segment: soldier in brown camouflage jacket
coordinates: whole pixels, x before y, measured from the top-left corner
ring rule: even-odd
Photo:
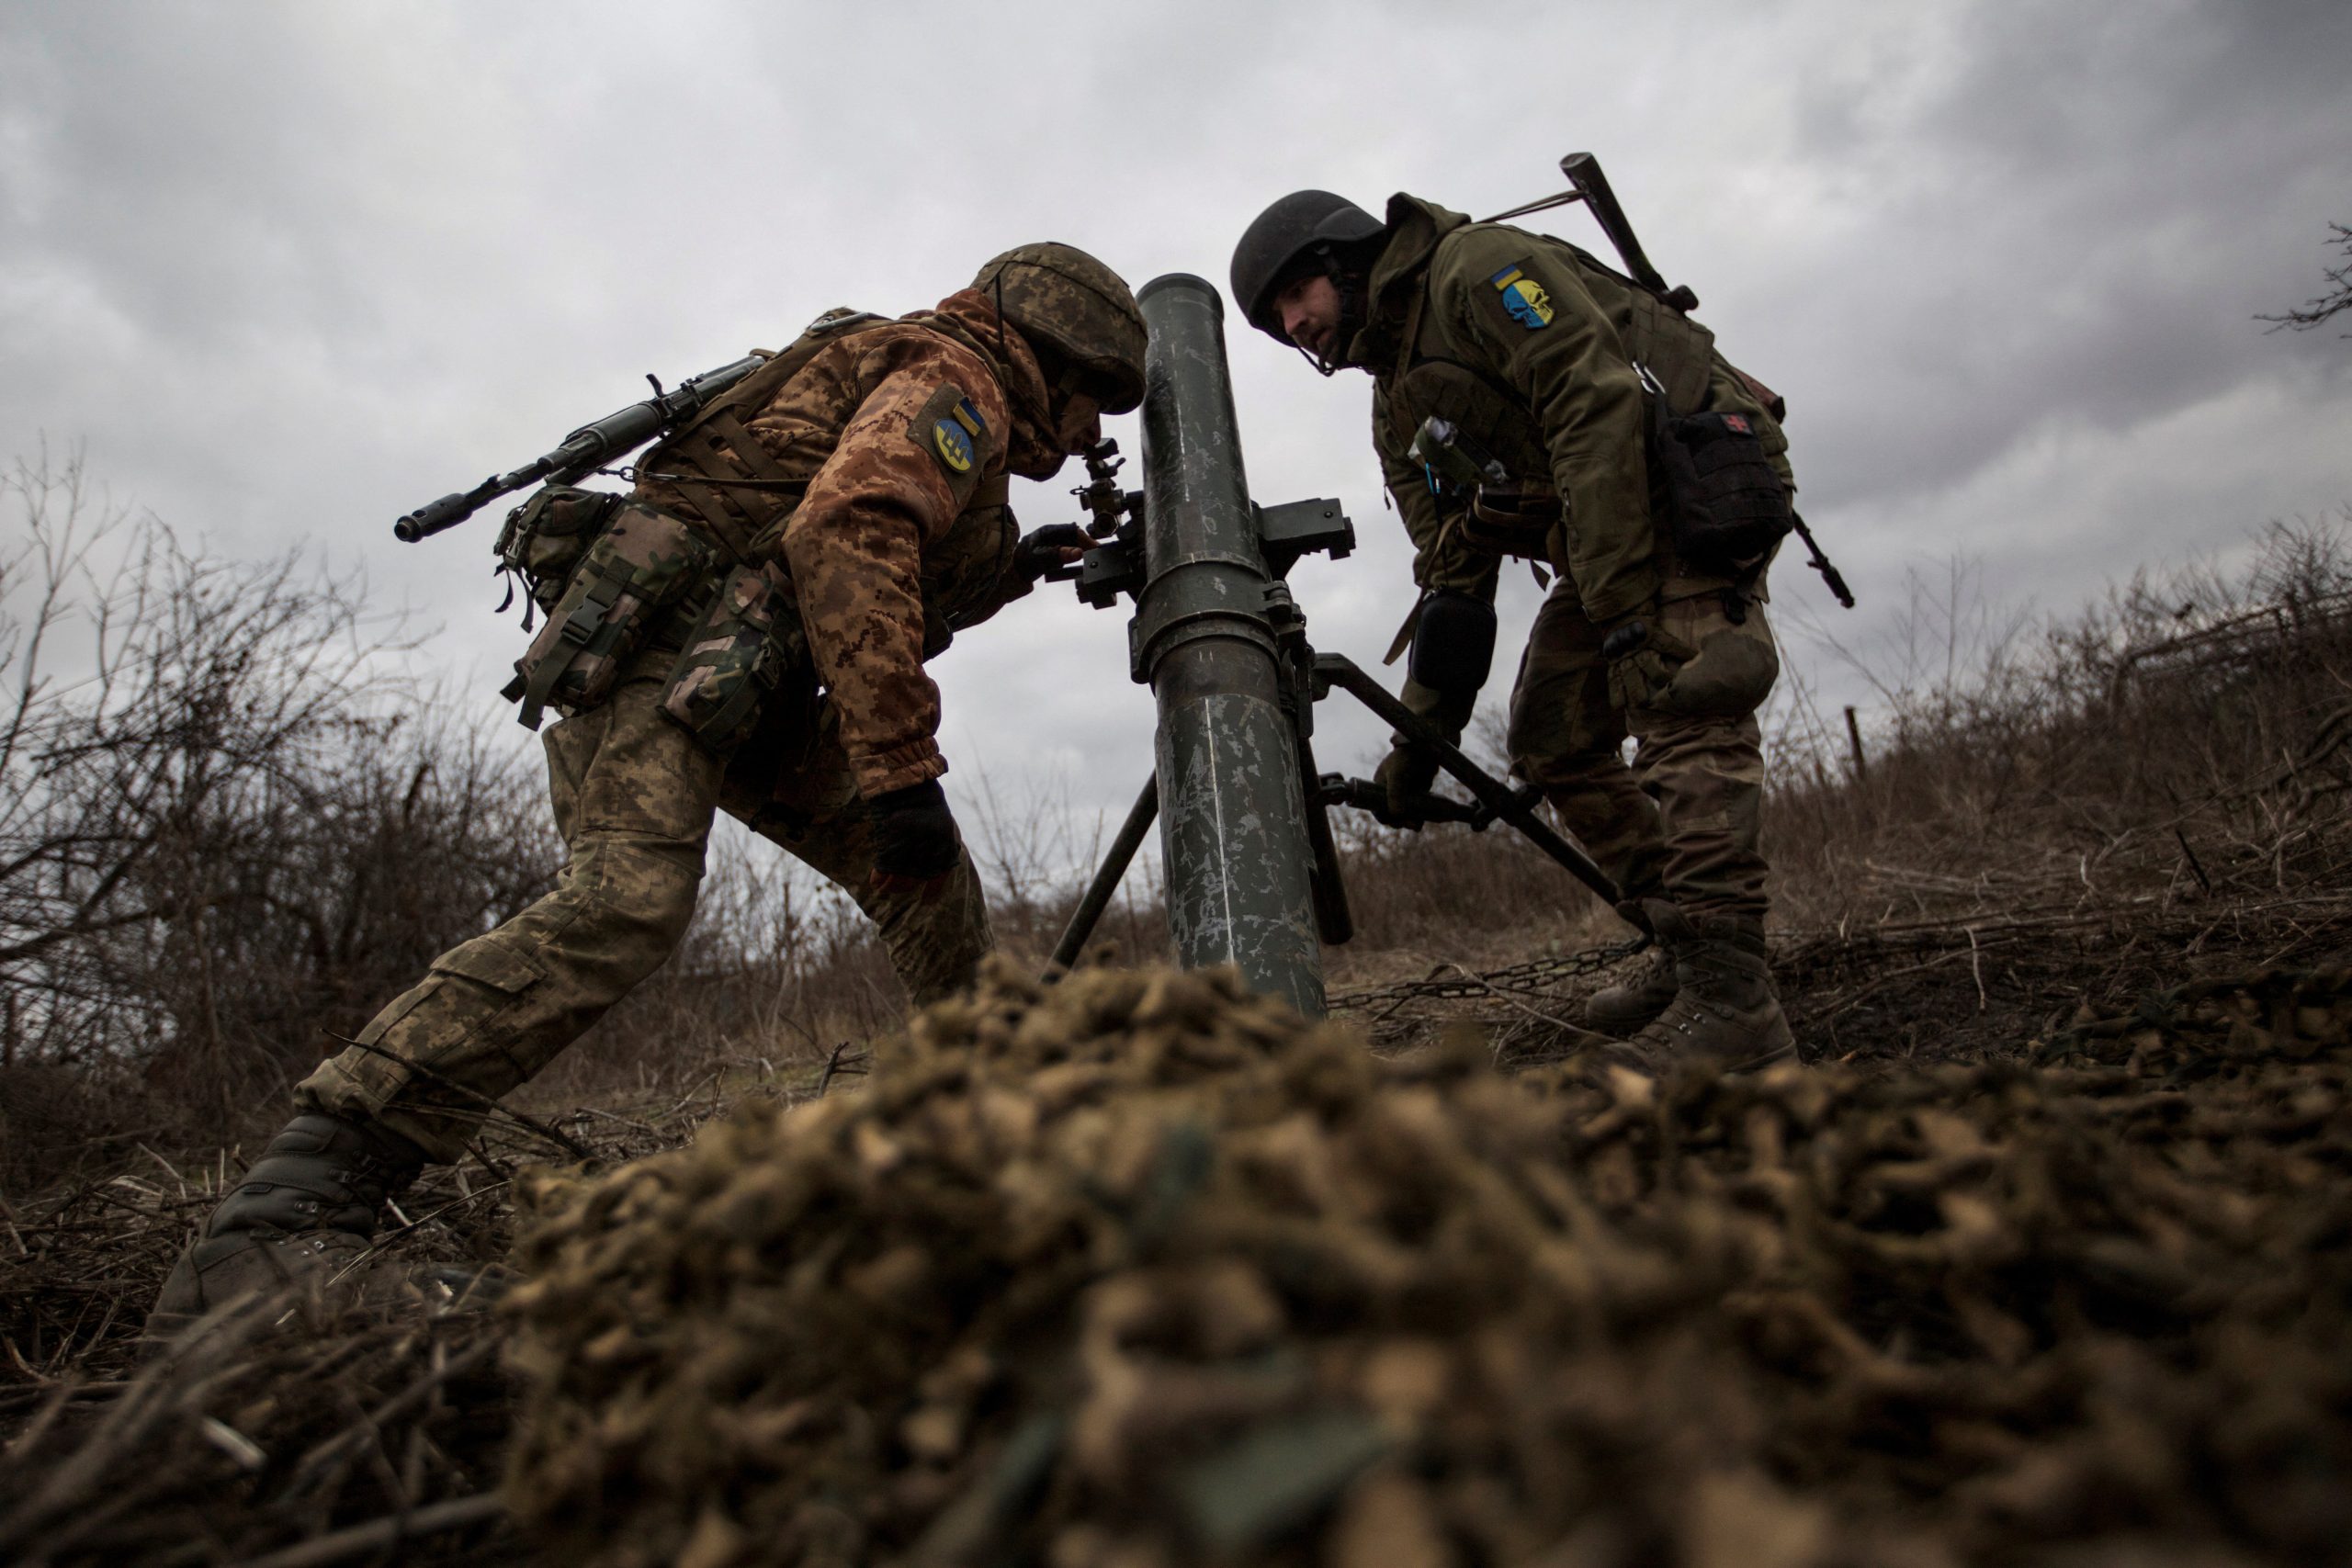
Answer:
[[[940,788],[939,694],[923,663],[1086,543],[1073,525],[1021,536],[1006,502],[1008,474],[1042,479],[1100,436],[1099,417],[1140,401],[1145,327],[1125,281],[1083,251],[1044,243],[995,257],[969,288],[896,321],[836,310],[710,410],[640,458],[636,490],[574,569],[543,586],[551,615],[509,691],[567,715],[545,735],[555,814],[569,853],[554,890],[504,924],[452,950],[294,1091],[300,1114],[273,1140],[176,1268],[150,1318],[150,1333],[165,1333],[231,1297],[364,1250],[381,1206],[426,1161],[458,1158],[489,1103],[534,1075],[671,953],[691,920],[713,813],[721,807],[842,886],[876,922],[903,983],[919,1004],[965,986],[990,941],[981,887]],[[611,622],[614,603],[632,604],[641,625]],[[741,701],[707,702],[731,676]],[[598,571],[613,571],[621,592],[598,592]]]

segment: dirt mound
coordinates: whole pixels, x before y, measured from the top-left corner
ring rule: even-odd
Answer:
[[[1100,972],[1044,994],[1001,969],[976,999],[934,1010],[864,1096],[747,1110],[684,1147],[597,1179],[539,1178],[514,1358],[526,1383],[508,1496],[560,1559],[589,1565],[1035,1562],[1065,1568],[1169,1568],[1184,1563],[1901,1564],[2317,1562],[2352,1540],[2352,974],[2268,976],[2182,990],[2132,1014],[2086,1019],[2027,1065],[1783,1068],[1739,1081],[1697,1073],[1662,1083],[1571,1063],[1505,1078],[1470,1038],[1387,1064],[1338,1027],[1311,1028],[1210,976]]]

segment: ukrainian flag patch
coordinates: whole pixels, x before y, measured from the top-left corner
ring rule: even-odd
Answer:
[[[1540,330],[1549,325],[1555,318],[1555,309],[1547,293],[1535,280],[1525,276],[1521,265],[1512,265],[1493,275],[1489,281],[1497,291],[1499,301],[1511,318],[1528,331]]]

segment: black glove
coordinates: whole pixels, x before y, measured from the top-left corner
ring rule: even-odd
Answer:
[[[1439,761],[1432,754],[1409,742],[1397,742],[1375,770],[1374,781],[1386,791],[1387,809],[1374,811],[1376,819],[1391,828],[1419,828],[1426,822],[1426,802],[1439,772]]]
[[[1072,524],[1045,525],[1023,536],[1014,548],[1013,568],[1023,581],[1033,584],[1042,578],[1062,581],[1076,574],[1079,562],[1064,560],[1062,552],[1069,549],[1086,550],[1095,543],[1080,525]]]
[[[960,855],[960,838],[943,788],[935,779],[875,796],[867,804],[874,836],[874,864],[877,886],[894,883],[927,884],[953,871]]]
[[[1656,707],[1670,690],[1678,671],[1696,655],[1694,649],[1656,626],[1654,612],[1625,618],[1611,628],[1602,641],[1601,652],[1608,662],[1608,685],[1612,705],[1621,712]]]

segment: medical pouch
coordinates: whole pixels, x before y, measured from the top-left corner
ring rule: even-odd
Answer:
[[[689,635],[664,683],[662,710],[714,750],[729,750],[748,737],[758,721],[763,701],[808,656],[804,633],[782,569],[772,563],[760,567],[741,567],[730,572]]]
[[[640,647],[661,614],[710,579],[717,558],[714,548],[682,520],[630,502],[616,509],[610,523],[587,547],[503,694],[521,705],[519,722],[537,730],[548,705],[569,716],[594,707],[609,695],[624,662]]]
[[[1669,542],[1675,558],[1687,569],[1703,575],[1740,578],[1755,570],[1793,527],[1792,499],[1770,459],[1751,417],[1742,413],[1708,412],[1679,416],[1653,381],[1648,396],[1655,492],[1667,509]]]

